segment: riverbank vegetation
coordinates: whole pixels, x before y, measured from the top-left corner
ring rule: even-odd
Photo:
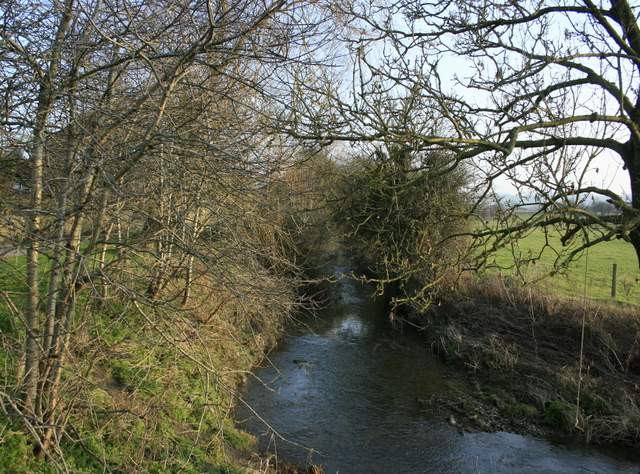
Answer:
[[[1,180],[0,211],[2,302],[0,309],[0,472],[230,472],[237,468],[230,450],[247,446],[247,437],[234,429],[230,413],[238,383],[273,341],[284,320],[299,303],[301,248],[294,193],[286,179],[312,148],[273,132],[265,113],[277,104],[277,84],[270,79],[288,52],[304,44],[305,49],[291,58],[298,66],[317,64],[311,52],[326,32],[327,16],[316,10],[313,24],[288,21],[300,13],[296,5],[281,1],[267,7],[250,1],[214,6],[214,2],[65,2],[4,2],[0,22],[0,111]]]
[[[590,442],[636,447],[640,446],[640,311],[638,306],[569,297],[557,291],[550,280],[524,286],[515,278],[496,273],[482,277],[464,277],[455,297],[446,298],[415,319],[436,351],[458,369],[450,372],[454,396],[444,402],[462,425],[469,429],[512,431],[537,434],[552,433],[577,437]]]
[[[32,413],[19,399],[24,376],[24,275],[28,260],[16,250],[0,262],[3,285],[3,310],[0,314],[3,406],[0,451],[0,472],[231,472],[241,460],[233,453],[248,446],[251,438],[235,430],[231,415],[238,389],[247,372],[273,344],[282,325],[301,301],[297,290],[301,282],[289,242],[294,233],[273,224],[281,215],[267,215],[267,201],[255,202],[254,197],[225,195],[228,207],[232,199],[244,211],[233,217],[229,214],[215,227],[216,235],[200,236],[185,256],[175,240],[162,259],[157,256],[171,235],[162,226],[149,237],[139,221],[125,221],[120,214],[120,225],[126,240],[110,240],[102,251],[87,254],[87,268],[93,270],[104,264],[99,280],[79,289],[68,333],[57,352],[41,362],[43,374],[38,382],[39,395]],[[54,277],[56,248],[41,249],[38,261],[45,280],[38,287],[46,297],[48,279]],[[80,251],[87,248],[83,236]]]

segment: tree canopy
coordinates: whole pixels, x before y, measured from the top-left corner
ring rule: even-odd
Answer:
[[[479,229],[474,235],[493,248],[500,246],[504,236],[535,227],[563,225],[565,241],[580,238],[581,249],[616,237],[631,242],[640,257],[640,98],[639,94],[640,38],[636,7],[626,0],[552,2],[450,1],[444,2],[394,0],[379,2],[345,2],[335,6],[348,28],[344,40],[350,56],[343,62],[343,84],[322,85],[317,76],[294,84],[289,126],[294,136],[310,139],[405,143],[417,152],[444,149],[452,154],[447,171],[467,162],[477,170],[479,201],[490,196],[497,183],[504,179],[516,187],[524,205],[538,205],[540,210],[507,230]],[[580,205],[589,195],[603,197],[616,206],[621,216],[599,216],[584,210]],[[628,172],[631,188],[630,198],[608,184],[604,167],[608,164]]]

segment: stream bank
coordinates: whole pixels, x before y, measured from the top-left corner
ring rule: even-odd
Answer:
[[[488,431],[502,430],[539,436],[561,436],[596,444],[640,448],[640,310],[636,307],[564,298],[545,287],[519,287],[498,274],[489,279],[467,283],[456,297],[441,302],[417,317],[412,317],[412,323],[419,326],[436,352],[447,362],[447,374],[455,396],[437,400],[448,407],[466,429]]]

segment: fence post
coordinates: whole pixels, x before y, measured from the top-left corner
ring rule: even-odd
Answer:
[[[617,263],[613,263],[612,274],[612,280],[611,297],[614,298],[616,297],[617,274],[617,267],[618,267]]]

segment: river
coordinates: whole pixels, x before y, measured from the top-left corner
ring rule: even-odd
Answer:
[[[627,451],[556,442],[508,433],[461,433],[439,410],[423,402],[431,396],[446,390],[439,362],[417,333],[394,331],[383,313],[383,306],[369,297],[373,287],[351,279],[342,279],[336,284],[338,296],[332,305],[312,316],[301,317],[246,385],[243,397],[246,405],[240,404],[235,417],[239,427],[259,437],[261,451],[277,454],[282,459],[321,466],[325,473],[568,473],[615,473],[636,474],[640,472],[640,459]],[[337,275],[350,273],[348,257],[342,255],[331,270]]]

